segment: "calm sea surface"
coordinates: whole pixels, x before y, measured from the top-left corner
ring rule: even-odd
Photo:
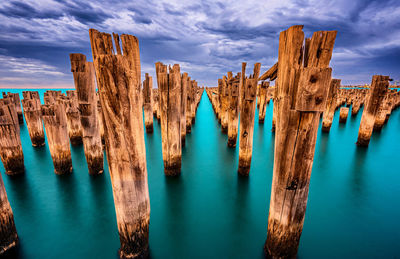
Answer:
[[[154,133],[145,135],[151,208],[150,229],[150,242],[151,258],[263,258],[263,245],[266,238],[268,213],[273,167],[274,135],[271,131],[272,115],[272,101],[268,106],[264,125],[258,124],[257,115],[255,125],[253,155],[250,177],[246,178],[237,176],[238,149],[227,148],[227,136],[223,134],[205,92],[198,109],[192,133],[187,135],[182,160],[182,175],[177,178],[164,177],[161,144],[160,125],[154,119]],[[300,258],[399,258],[400,222],[400,108],[392,113],[389,122],[380,133],[373,134],[369,148],[359,148],[355,145],[362,111],[355,117],[349,117],[346,124],[338,124],[338,112],[336,112],[330,134],[324,134],[319,130],[306,215],[298,256]],[[55,175],[48,146],[37,148],[32,147],[26,124],[21,127],[21,137],[25,160],[26,174],[15,177],[6,176],[1,162],[0,168],[13,212],[20,242],[16,258],[118,258],[119,241],[109,173],[105,160],[105,174],[98,176],[89,176],[82,146],[72,147],[73,174],[64,176]],[[22,90],[5,90],[20,93],[22,98]],[[39,90],[43,102],[43,90]]]

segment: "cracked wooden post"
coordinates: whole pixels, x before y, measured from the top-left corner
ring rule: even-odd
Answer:
[[[28,96],[22,100],[23,111],[24,113],[27,126],[32,145],[32,146],[36,147],[45,146],[45,138],[44,134],[43,123],[41,113],[41,103],[39,98],[28,98]]]
[[[340,85],[341,81],[340,79],[331,79],[331,81],[329,87],[327,98],[325,109],[323,113],[322,127],[322,131],[325,132],[329,132],[331,127],[334,115],[337,105],[337,99]]]
[[[372,82],[369,90],[369,94],[367,100],[362,116],[359,129],[358,139],[356,144],[360,146],[368,146],[370,141],[378,111],[384,99],[388,89],[389,83],[389,76],[373,75]]]
[[[0,99],[0,156],[7,175],[15,175],[20,174],[24,172],[24,157],[21,142],[19,131],[19,127],[18,116],[15,110],[15,105],[8,100]]]
[[[241,175],[248,176],[249,174],[252,156],[253,138],[254,126],[254,122],[256,102],[256,93],[257,85],[261,63],[256,63],[254,66],[254,70],[253,74],[249,78],[245,77],[245,72],[243,71],[242,78],[244,78],[244,81],[242,85],[242,90],[243,94],[242,98],[242,106],[240,112],[240,126],[239,149],[239,156],[238,173]]]
[[[152,90],[152,86],[153,84],[152,77],[148,75],[148,73],[145,74],[145,79],[143,82],[143,92],[144,104],[143,104],[146,133],[152,133],[153,131],[153,115]]]
[[[181,144],[183,148],[185,146],[186,128],[186,114],[187,98],[187,94],[188,84],[190,80],[190,78],[187,73],[183,73],[181,77]]]
[[[340,108],[339,119],[339,123],[346,123],[349,111],[349,107],[342,107]]]
[[[160,121],[160,106],[159,97],[159,93],[158,89],[152,89],[153,99],[153,114],[156,118],[159,123]]]
[[[69,137],[72,145],[78,145],[82,144],[82,130],[79,112],[79,109],[77,95],[75,90],[68,90],[67,93],[66,109],[67,123]]]
[[[280,33],[277,84],[275,102],[278,112],[275,137],[274,166],[268,222],[268,234],[264,249],[268,258],[296,258],[298,247],[303,226],[308,195],[309,185],[320,116],[325,108],[325,103],[331,77],[331,70],[329,64],[337,31],[319,31],[314,33],[311,39],[306,39],[305,50],[303,49],[304,35],[302,30],[303,26],[292,26],[287,30]]]
[[[191,111],[190,117],[191,119],[191,125],[194,125],[195,123],[195,117],[197,109],[197,103],[198,105],[197,98],[197,82],[194,80],[192,80],[192,85],[191,83],[192,90],[192,94]]]
[[[387,121],[390,115],[390,112],[392,108],[391,96],[389,92],[385,95],[385,96],[382,102],[382,103],[378,109],[374,125],[373,130],[380,131],[381,131],[384,125]]]
[[[18,119],[19,124],[23,124],[24,123],[22,110],[21,105],[20,97],[18,93],[12,93],[8,92],[7,95],[4,91],[3,94],[3,98],[9,98],[10,100],[14,105],[15,109],[17,113]]]
[[[67,126],[67,122],[64,105],[56,101],[55,103],[47,105],[42,105],[41,111],[46,131],[47,138],[50,152],[53,162],[54,168],[56,174],[66,174],[72,172],[72,163],[70,145],[68,135]]]
[[[71,68],[71,72],[73,72],[75,87],[76,89],[81,121],[84,151],[88,167],[89,174],[94,175],[103,173],[103,155],[102,142],[100,132],[97,108],[98,110],[98,103],[96,95],[95,82],[95,70],[92,62],[86,62],[86,56],[82,54],[70,54]]]
[[[181,78],[179,65],[176,64],[169,68],[169,72],[166,65],[164,65],[160,62],[156,62],[156,66],[157,80],[160,97],[161,115],[161,125],[162,147],[164,166],[164,173],[168,176],[175,176],[181,174],[181,153],[182,155],[181,146],[181,111],[180,113],[181,105]]]
[[[149,231],[150,205],[148,188],[145,145],[140,85],[141,81],[140,74],[140,61],[138,40],[133,35],[121,34],[122,52],[118,49],[117,53],[124,53],[115,55],[110,34],[102,33],[90,28],[90,37],[100,97],[101,106],[103,111],[106,151],[113,192],[118,228],[121,246],[119,253],[120,258],[146,258],[149,254]]]
[[[0,173],[0,256],[2,256],[9,251],[18,245],[19,241],[18,235],[16,229],[14,221],[13,212],[8,200],[3,180]]]
[[[259,114],[258,119],[259,117],[259,123],[264,123],[265,116],[266,110],[267,98],[267,94],[270,82],[264,81],[263,81],[260,86],[259,92],[260,90],[259,97],[260,101],[259,108]]]
[[[232,79],[232,72],[228,72],[228,78],[224,75],[222,81],[221,79],[220,100],[220,112],[221,126],[221,130],[223,133],[227,133],[228,129],[228,125],[229,107],[229,97],[227,81]]]
[[[241,73],[239,72],[236,77],[230,79],[228,86],[229,98],[228,121],[228,144],[227,142],[228,147],[235,147],[237,142],[238,129],[239,109],[239,86],[241,77]]]

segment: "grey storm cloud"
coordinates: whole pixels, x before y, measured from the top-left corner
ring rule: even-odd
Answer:
[[[276,62],[278,54],[279,32],[294,24],[303,24],[305,33],[309,38],[315,30],[338,30],[332,63],[334,77],[341,78],[344,84],[360,84],[369,83],[373,74],[388,74],[397,81],[400,77],[400,5],[397,0],[357,0],[353,1],[341,0],[283,0],[261,1],[257,0],[243,1],[152,1],[107,0],[103,1],[45,0],[15,0],[0,2],[0,87],[15,86],[40,86],[53,87],[66,86],[73,87],[73,80],[70,71],[69,52],[81,52],[91,59],[91,54],[88,29],[95,28],[101,31],[133,34],[139,38],[142,68],[142,72],[155,75],[154,63],[158,61],[171,64],[179,62],[182,71],[186,71],[202,85],[213,86],[222,75],[229,71],[239,71],[244,60],[250,68],[256,62],[262,63],[262,71],[266,70]]]

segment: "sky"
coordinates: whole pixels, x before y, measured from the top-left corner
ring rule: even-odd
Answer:
[[[247,62],[250,74],[254,63],[261,62],[261,74],[277,61],[278,53],[279,33],[293,25],[302,24],[307,38],[316,30],[338,30],[331,64],[334,78],[341,78],[344,85],[370,83],[373,74],[389,75],[396,81],[400,79],[400,0],[338,0],[327,0],[309,1],[305,0],[253,1],[176,1],[106,0],[100,1],[38,0],[26,0],[22,1],[4,0],[0,3],[0,88],[45,88],[74,87],[73,78],[70,68],[69,53],[83,53],[92,61],[88,29],[93,28],[103,32],[131,34],[139,38],[142,77],[147,72],[155,78],[155,62],[161,61],[166,64],[180,64],[181,72],[186,72],[202,86],[217,86],[217,80],[229,71],[237,72],[241,70],[241,62]]]

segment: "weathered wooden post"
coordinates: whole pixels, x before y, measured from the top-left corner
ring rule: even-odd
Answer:
[[[181,101],[181,78],[179,65],[176,64],[169,68],[169,73],[167,70],[167,66],[162,64],[161,62],[157,62],[156,65],[157,80],[160,97],[161,113],[161,123],[162,149],[164,164],[164,169],[165,175],[170,176],[180,175],[181,169],[181,156],[182,152],[181,147]]]
[[[341,81],[340,79],[331,79],[328,92],[325,109],[323,114],[322,129],[323,132],[329,132],[331,127],[334,115],[337,105],[337,98],[340,85]]]
[[[346,123],[349,111],[349,107],[341,107],[339,117],[339,123]]]
[[[8,92],[7,95],[4,91],[3,94],[3,98],[7,99],[7,97],[10,101],[10,102],[14,104],[15,109],[17,113],[18,118],[18,122],[19,124],[23,124],[23,117],[21,105],[20,97],[18,93],[12,93]]]
[[[220,103],[220,112],[221,126],[221,130],[223,133],[227,133],[228,129],[228,124],[229,104],[229,98],[227,81],[231,79],[232,77],[232,72],[228,72],[228,79],[225,75],[221,81]]]
[[[36,147],[45,146],[45,138],[44,134],[42,118],[41,113],[41,104],[39,99],[35,98],[29,99],[25,97],[22,101],[23,110],[28,130],[32,144],[32,146]]]
[[[0,175],[0,256],[2,256],[8,251],[16,247],[19,241],[14,221],[13,212],[8,200],[4,184],[1,174]]]
[[[378,111],[384,99],[388,89],[389,83],[389,76],[374,75],[372,79],[371,87],[370,87],[368,99],[364,108],[361,120],[359,130],[358,139],[356,144],[360,146],[368,146],[370,141]]]
[[[67,98],[65,103],[66,107],[67,124],[70,141],[72,145],[78,145],[82,144],[82,130],[79,112],[78,100],[77,98],[76,91],[74,90],[68,90],[67,93]]]
[[[249,78],[245,77],[245,72],[242,68],[242,78],[245,78],[242,87],[243,96],[242,97],[242,106],[240,112],[240,126],[239,149],[239,156],[238,173],[241,175],[248,176],[250,169],[252,154],[253,141],[254,123],[255,112],[256,102],[256,93],[257,85],[261,63],[256,63],[254,66],[254,70],[253,74]]]
[[[269,86],[270,83],[266,81],[263,81],[260,86],[259,92],[260,90],[259,97],[260,102],[259,107],[259,123],[264,123],[265,116],[266,110],[267,98],[267,94]]]
[[[93,175],[103,173],[103,151],[99,125],[98,112],[97,114],[98,105],[95,86],[95,70],[92,62],[86,62],[86,56],[82,54],[70,54],[71,70],[73,73],[79,107],[84,149],[89,173]]]
[[[117,53],[124,53],[115,55],[110,34],[102,33],[90,28],[90,37],[94,63],[95,65],[101,105],[103,112],[107,158],[112,185],[118,227],[121,246],[119,253],[120,258],[148,258],[149,248],[148,238],[149,234],[150,204],[149,197],[147,175],[146,159],[140,86],[141,81],[140,74],[140,61],[138,41],[136,37],[125,34],[121,35],[122,51],[118,48]],[[119,48],[119,42],[115,45]],[[115,34],[113,39],[117,40]]]
[[[42,117],[44,122],[50,153],[52,158],[55,171],[56,174],[64,174],[72,172],[72,164],[71,153],[68,135],[67,126],[67,122],[64,105],[58,102],[48,105],[42,105]]]
[[[194,97],[193,80],[189,80],[188,84],[187,93],[186,112],[186,132],[189,133],[191,132],[192,122],[192,109],[194,101]]]
[[[144,104],[143,104],[146,133],[152,133],[153,131],[153,114],[152,89],[153,82],[152,81],[152,77],[148,75],[148,73],[145,74],[145,79],[143,82],[143,92]]]
[[[264,249],[267,256],[274,258],[295,258],[296,256],[302,230],[307,202],[309,185],[320,116],[324,110],[327,93],[331,77],[331,70],[329,64],[337,31],[319,31],[314,33],[311,39],[306,39],[305,50],[303,49],[304,39],[303,26],[292,26],[287,30],[280,33],[277,85],[275,103],[278,112],[275,137],[275,150],[273,176],[268,222],[268,234]]]
[[[228,147],[235,147],[237,142],[238,129],[239,109],[239,86],[241,78],[241,73],[237,73],[239,74],[235,77],[229,80],[228,84],[229,98],[228,121],[228,144],[227,142]]]
[[[181,77],[181,144],[183,148],[185,146],[186,128],[186,116],[187,96],[187,91],[190,78],[187,73],[183,73]]]
[[[0,155],[6,174],[11,175],[15,175],[20,174],[24,172],[24,159],[19,130],[18,117],[16,113],[14,104],[4,100],[0,100]]]

